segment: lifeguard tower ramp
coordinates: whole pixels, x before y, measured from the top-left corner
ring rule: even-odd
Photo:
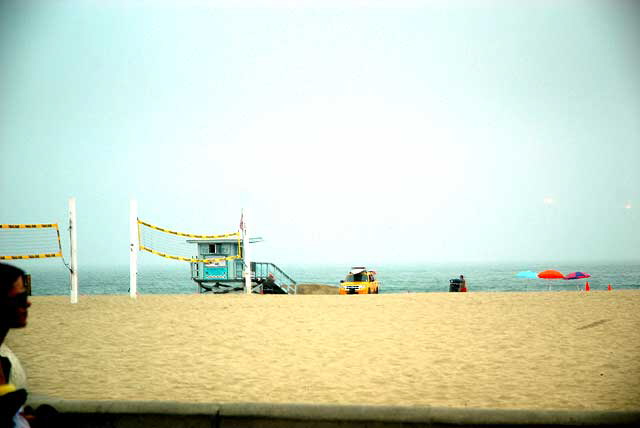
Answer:
[[[191,278],[198,284],[200,292],[210,292],[218,294],[241,292],[244,288],[244,276],[245,262],[243,256],[243,241],[238,239],[222,238],[218,239],[190,239],[185,242],[197,246],[197,261],[191,261]],[[260,294],[296,294],[296,282],[280,268],[271,262],[250,262],[251,274],[252,292]]]

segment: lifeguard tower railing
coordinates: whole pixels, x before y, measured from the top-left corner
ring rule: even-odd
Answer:
[[[252,279],[257,285],[253,286],[252,291],[259,293],[264,292],[265,285],[269,279],[271,275],[275,285],[281,289],[286,294],[297,294],[297,282],[288,275],[274,263],[266,262],[251,262]],[[234,270],[236,279],[240,280],[242,279],[243,265],[243,260],[235,260],[236,265]]]

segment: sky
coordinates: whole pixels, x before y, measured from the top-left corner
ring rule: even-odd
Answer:
[[[129,199],[137,199],[139,219],[185,233],[214,234],[236,231],[243,208],[250,235],[265,239],[252,247],[253,259],[281,264],[490,263],[517,261],[549,262],[640,261],[640,7],[632,2],[562,1],[392,2],[234,1],[92,1],[3,1],[0,6],[0,223],[60,223],[63,234],[63,251],[68,255],[68,199],[77,198],[78,265],[127,265],[129,258]],[[144,253],[144,263],[180,263]]]

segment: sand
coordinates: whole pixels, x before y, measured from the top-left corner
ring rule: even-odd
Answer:
[[[339,287],[330,285],[310,283],[311,284],[297,284],[297,293],[301,295],[326,295],[339,294]]]
[[[614,291],[610,292],[434,293],[347,296],[331,295],[145,295],[133,300],[126,296],[81,296],[79,305],[71,305],[66,297],[33,297],[28,328],[12,331],[6,341],[21,359],[29,375],[30,393],[68,399],[169,400],[192,402],[227,402],[234,401],[352,404],[369,404],[548,409],[640,409],[640,291]]]

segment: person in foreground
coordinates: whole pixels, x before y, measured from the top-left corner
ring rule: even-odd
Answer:
[[[30,426],[22,411],[27,397],[26,386],[26,376],[17,358],[4,342],[9,330],[13,328],[21,328],[26,327],[29,303],[27,297],[27,292],[24,286],[24,274],[22,270],[8,264],[0,263],[0,427],[26,427]]]
[[[40,406],[35,412],[31,411],[24,412],[24,405],[27,399],[26,382],[26,375],[18,359],[4,342],[10,329],[21,328],[27,326],[28,309],[31,305],[24,282],[25,273],[20,269],[11,265],[0,263],[0,428],[21,428],[49,426],[55,426],[55,409],[47,405]]]

